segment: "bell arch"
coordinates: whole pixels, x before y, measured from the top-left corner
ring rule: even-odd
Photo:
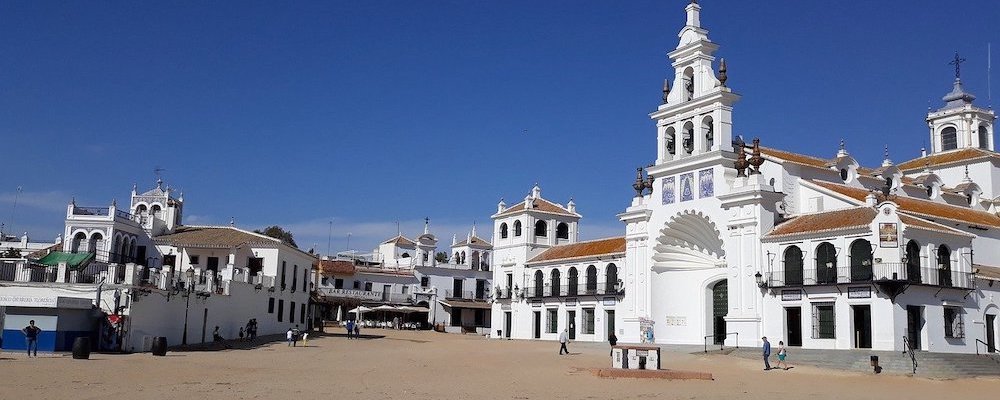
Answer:
[[[672,217],[661,230],[654,246],[653,268],[663,270],[689,270],[706,269],[725,266],[725,255],[724,244],[717,226],[703,213],[691,210],[686,210]]]

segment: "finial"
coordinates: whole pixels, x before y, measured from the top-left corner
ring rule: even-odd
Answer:
[[[966,61],[966,59],[964,58],[960,58],[959,53],[956,51],[954,59],[950,62],[949,61],[949,65],[954,65],[955,67],[955,76],[956,80],[960,79],[960,65],[961,63]]]
[[[637,171],[636,179],[632,186],[636,193],[634,197],[643,197],[643,192],[645,188],[645,182],[642,175],[642,168],[638,166]]]
[[[427,217],[425,217],[425,223],[424,230],[424,234],[429,234],[429,218]]]
[[[664,79],[662,90],[662,103],[665,104],[668,102],[668,96],[670,92],[670,86],[669,79]]]
[[[884,157],[883,161],[882,166],[885,167],[893,165],[892,161],[890,160],[889,155],[888,145],[884,145]]]
[[[473,221],[472,234],[471,234],[474,238],[476,235],[476,221],[475,220]]]
[[[968,166],[967,164],[964,168],[964,179],[967,180],[971,180],[971,178],[969,176],[969,171]]]
[[[727,66],[724,58],[721,58],[720,61],[719,72],[719,76],[718,78],[722,87],[726,87],[727,75]]]
[[[112,207],[116,207],[117,206],[117,202],[116,198],[113,198],[111,205]]]
[[[132,191],[135,192],[137,191],[137,184],[135,183],[133,183]]]
[[[71,197],[71,203],[69,203],[73,205],[77,204],[75,202],[75,196]]]
[[[235,226],[235,218],[233,217],[231,217],[230,224],[230,226]]]

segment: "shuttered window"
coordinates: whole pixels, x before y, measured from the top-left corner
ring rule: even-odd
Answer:
[[[835,318],[834,303],[817,303],[813,305],[813,333],[812,337],[815,339],[830,339],[835,338]]]

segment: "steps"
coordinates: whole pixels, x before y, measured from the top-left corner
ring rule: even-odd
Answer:
[[[788,365],[807,365],[825,368],[871,373],[870,356],[875,355],[879,356],[879,364],[883,369],[882,373],[901,374],[912,374],[912,364],[910,355],[899,352],[859,350],[827,350],[788,348]],[[916,376],[943,378],[976,377],[984,376],[1000,377],[1000,358],[996,355],[986,355],[919,352],[916,353],[917,366]],[[762,359],[760,348],[740,348],[732,351],[729,355],[749,359]],[[775,365],[778,359],[772,352],[771,365]]]

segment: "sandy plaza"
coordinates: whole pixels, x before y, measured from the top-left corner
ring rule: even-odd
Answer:
[[[570,343],[571,356],[557,356],[558,343],[545,341],[489,340],[478,336],[445,334],[425,331],[403,331],[372,329],[361,333],[386,336],[352,341],[342,336],[327,336],[309,340],[305,347],[289,347],[281,341],[250,349],[190,352],[169,352],[165,358],[144,353],[125,355],[93,354],[90,360],[72,360],[68,354],[45,355],[31,360],[19,353],[5,352],[0,354],[0,398],[83,399],[133,398],[152,399],[184,398],[245,399],[331,398],[348,399],[632,399],[649,398],[672,399],[799,399],[955,398],[972,399],[994,398],[1000,389],[1000,379],[974,379],[940,380],[902,376],[842,372],[795,365],[794,352],[790,356],[791,371],[761,371],[759,362],[727,356],[693,354],[665,347],[663,368],[712,372],[714,380],[671,380],[595,377],[589,369],[610,367],[607,344]]]

